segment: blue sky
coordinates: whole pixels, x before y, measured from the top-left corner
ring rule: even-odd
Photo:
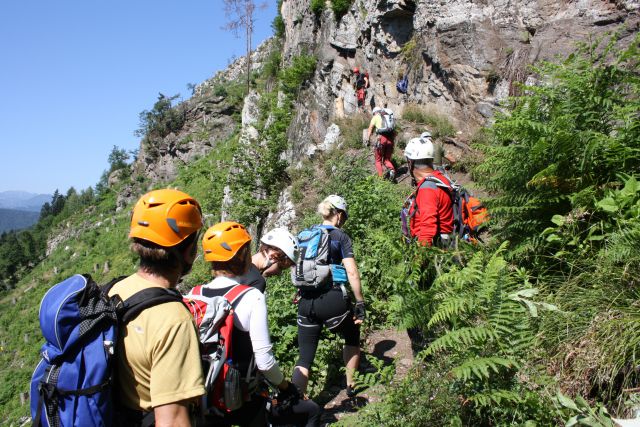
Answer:
[[[52,193],[56,188],[63,192],[72,186],[79,190],[95,185],[106,168],[108,155],[114,145],[129,150],[139,148],[139,139],[132,134],[138,128],[140,112],[153,106],[159,92],[169,95],[180,93],[184,99],[189,97],[188,83],[200,83],[226,67],[232,57],[244,55],[244,41],[221,29],[227,20],[221,0],[5,0],[0,3],[0,95],[2,99],[0,103],[0,191],[21,190],[37,193]],[[268,10],[259,13],[254,38],[257,44],[271,35],[271,22],[276,13],[276,0],[269,0]]]

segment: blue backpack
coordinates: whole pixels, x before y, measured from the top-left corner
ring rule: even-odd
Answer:
[[[407,74],[405,74],[402,79],[397,82],[396,87],[399,93],[406,94],[408,90],[408,78]]]
[[[298,255],[296,264],[291,273],[294,285],[300,289],[315,290],[326,288],[335,282],[339,283],[348,281],[345,269],[341,265],[329,264],[330,247],[331,241],[329,233],[334,227],[323,225],[315,225],[302,231],[298,235]]]
[[[119,327],[136,317],[145,308],[171,301],[183,301],[178,291],[162,288],[151,288],[140,291],[123,302],[118,296],[109,297],[108,293],[112,286],[124,277],[115,279],[101,288],[89,276],[77,274],[55,285],[45,294],[40,305],[39,318],[42,334],[46,341],[41,350],[42,359],[36,367],[31,380],[31,414],[34,427],[100,427],[117,425],[113,403],[112,389],[114,378],[114,366]]]

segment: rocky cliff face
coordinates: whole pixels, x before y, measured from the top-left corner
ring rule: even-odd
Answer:
[[[355,98],[349,71],[356,66],[369,72],[371,82],[367,102],[368,106],[387,106],[399,112],[407,102],[429,106],[451,117],[459,127],[469,133],[492,117],[501,100],[513,93],[514,83],[526,81],[528,74],[527,65],[569,53],[578,41],[585,41],[621,27],[621,44],[638,31],[640,2],[636,0],[605,1],[601,0],[556,1],[546,0],[449,0],[445,1],[409,0],[355,0],[347,13],[338,22],[328,5],[319,17],[310,12],[310,0],[284,0],[281,10],[286,29],[285,56],[289,57],[303,51],[314,52],[319,57],[319,66],[311,88],[301,103],[289,135],[297,147],[293,152],[301,155],[314,149],[308,146],[322,144],[328,127],[334,120],[355,110]],[[399,73],[409,73],[409,92],[405,95],[396,92],[396,83]]]
[[[502,101],[516,90],[517,84],[530,78],[528,66],[538,61],[565,55],[574,48],[576,43],[616,30],[620,31],[620,43],[626,43],[640,28],[640,0],[566,0],[561,2],[548,0],[353,0],[350,9],[338,20],[327,1],[321,14],[315,15],[310,8],[311,0],[283,0],[281,10],[285,31],[282,53],[285,64],[301,53],[313,54],[319,59],[316,72],[308,87],[300,92],[292,122],[288,130],[290,147],[285,156],[292,165],[320,150],[324,150],[338,142],[340,131],[335,120],[354,113],[356,108],[351,69],[356,66],[369,73],[371,85],[368,91],[367,107],[388,106],[398,113],[409,103],[425,106],[449,117],[463,131],[462,140],[490,120]],[[244,58],[240,58],[223,71],[196,87],[193,96],[181,105],[186,119],[182,130],[143,144],[134,167],[134,176],[143,176],[153,183],[174,179],[179,167],[208,152],[221,140],[240,129],[242,145],[261,144],[262,139],[253,123],[260,114],[258,104],[259,94],[251,93],[245,100],[245,108],[216,89],[240,77],[245,65]],[[283,216],[271,215],[265,224],[287,225],[296,215],[286,191],[281,194],[279,212],[288,212]],[[259,69],[273,47],[273,41],[266,41],[253,53],[253,70]],[[398,93],[396,83],[400,74],[408,74],[409,88],[407,95]],[[118,205],[124,206],[135,198],[136,189],[132,188],[119,194]],[[226,204],[231,203],[234,194],[225,193]]]

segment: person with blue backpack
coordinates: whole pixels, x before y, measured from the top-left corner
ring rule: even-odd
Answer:
[[[41,330],[46,341],[41,350],[42,359],[35,369],[31,384],[31,409],[33,425],[38,427],[75,426],[91,427],[118,426],[190,426],[191,404],[205,392],[200,360],[199,343],[192,317],[175,288],[180,278],[189,272],[197,254],[197,235],[203,224],[200,206],[195,199],[178,190],[165,189],[153,191],[142,196],[133,209],[129,236],[132,240],[131,250],[139,257],[139,266],[135,274],[115,279],[103,286],[97,285],[89,275],[77,274],[53,286],[43,297],[39,312]]]
[[[116,351],[117,395],[120,401],[122,413],[118,422],[125,425],[141,423],[146,414],[153,413],[156,426],[190,426],[190,406],[196,398],[204,394],[203,377],[200,363],[199,342],[191,315],[181,301],[167,303],[146,309],[122,327],[121,336]],[[124,301],[139,291],[154,287],[174,289],[180,279],[190,271],[197,254],[198,233],[203,225],[201,209],[197,201],[188,195],[178,190],[165,189],[153,191],[143,196],[134,207],[129,236],[132,240],[131,248],[139,258],[139,266],[136,273],[116,283],[108,293],[112,297],[116,295]]]
[[[314,360],[323,326],[344,338],[343,358],[346,368],[347,396],[352,397],[356,394],[354,376],[360,361],[360,325],[365,318],[365,304],[357,266],[350,237],[341,229],[348,217],[347,202],[339,195],[330,195],[319,204],[318,211],[324,222],[298,233],[299,252],[296,265],[292,271],[292,281],[299,290],[298,311],[297,317],[299,357],[294,370],[292,381],[304,392],[307,387],[310,369]],[[351,287],[356,301],[354,306],[346,287],[347,283]]]

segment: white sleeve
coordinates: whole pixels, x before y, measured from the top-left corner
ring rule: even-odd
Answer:
[[[272,346],[269,334],[267,316],[267,308],[264,295],[258,291],[249,291],[240,302],[237,311],[244,313],[243,319],[245,324],[243,326],[248,329],[254,353],[256,364],[258,368],[265,376],[268,381],[275,385],[279,384],[285,379],[272,352]],[[251,295],[252,298],[244,298]],[[249,318],[245,317],[248,313]]]

